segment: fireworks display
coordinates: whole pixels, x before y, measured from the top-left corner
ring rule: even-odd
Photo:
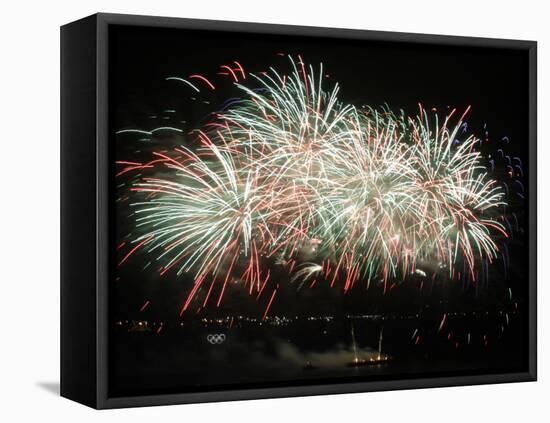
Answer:
[[[278,291],[272,269],[287,272],[289,283],[311,287],[321,281],[348,291],[358,284],[383,283],[385,293],[387,283],[410,276],[443,273],[450,279],[476,280],[482,267],[498,258],[510,230],[503,211],[507,204],[506,188],[496,181],[477,147],[480,140],[463,132],[466,111],[449,110],[445,116],[419,108],[417,114],[411,116],[385,108],[359,107],[340,101],[338,82],[328,85],[322,65],[308,66],[299,55],[296,61],[290,58],[291,71],[283,74],[274,69],[257,75],[247,74],[239,62],[221,67],[242,94],[213,115],[214,119],[188,135],[200,146],[181,145],[172,149],[153,152],[150,161],[119,161],[119,176],[133,174],[128,190],[134,227],[119,265],[123,265],[137,249],[160,264],[160,273],[192,274],[194,283],[181,310],[183,314],[201,287],[205,286],[204,306],[214,291],[219,306],[229,281],[244,283],[250,295],[259,298],[269,285],[267,312]],[[216,90],[215,83],[200,74],[186,78],[168,77],[199,96],[202,90]],[[150,131],[126,129],[118,133],[132,132],[146,136],[162,131],[182,132],[180,128],[165,126]]]
[[[109,209],[108,254],[109,393],[114,397],[277,386],[302,386],[493,374],[522,373],[529,367],[533,235],[534,165],[530,141],[529,56],[517,49],[367,39],[274,34],[115,25],[109,31]]]

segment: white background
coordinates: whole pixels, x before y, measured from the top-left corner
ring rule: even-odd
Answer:
[[[1,279],[0,299],[0,421],[52,421],[56,419],[77,422],[101,420],[123,422],[157,421],[290,422],[296,421],[335,422],[346,420],[381,422],[403,421],[446,422],[491,421],[495,422],[550,421],[550,371],[544,354],[548,354],[550,316],[547,283],[550,257],[548,213],[549,199],[549,136],[550,14],[545,8],[545,1],[428,1],[418,0],[338,1],[258,0],[249,2],[236,0],[172,1],[155,0],[95,1],[42,1],[6,0],[1,5],[0,68],[0,218]],[[59,44],[59,26],[98,11],[350,28],[537,40],[539,44],[539,280],[539,382],[529,383],[360,394],[107,411],[97,412],[56,396],[59,377]]]

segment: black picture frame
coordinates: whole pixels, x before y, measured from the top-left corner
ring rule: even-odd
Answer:
[[[125,15],[99,13],[61,27],[61,395],[96,409],[313,395],[529,381],[536,381],[537,365],[536,291],[537,287],[536,247],[537,179],[536,161],[537,117],[537,44],[533,41],[523,41],[341,29]],[[240,389],[221,391],[123,397],[110,397],[108,390],[108,262],[109,258],[108,137],[108,49],[109,29],[110,25],[122,25],[257,33],[362,40],[378,40],[405,43],[423,43],[444,46],[485,47],[527,50],[529,59],[529,91],[528,184],[529,188],[528,219],[529,260],[528,275],[529,366],[526,372],[468,376],[434,377],[400,380],[306,386],[274,387],[266,386],[260,389]]]

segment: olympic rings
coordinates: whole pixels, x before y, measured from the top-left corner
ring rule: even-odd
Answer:
[[[214,345],[216,344],[220,344],[224,342],[226,338],[226,335],[222,333],[220,334],[208,334],[206,337],[207,341],[211,344]]]

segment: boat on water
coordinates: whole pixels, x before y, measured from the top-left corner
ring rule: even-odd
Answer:
[[[352,325],[351,333],[352,337],[352,342],[354,353],[354,359],[350,362],[346,363],[346,366],[351,367],[370,366],[374,365],[378,365],[387,363],[392,360],[391,356],[384,353],[382,353],[383,327],[381,328],[379,336],[378,349],[377,354],[371,356],[366,358],[359,357],[355,336],[353,324]]]

